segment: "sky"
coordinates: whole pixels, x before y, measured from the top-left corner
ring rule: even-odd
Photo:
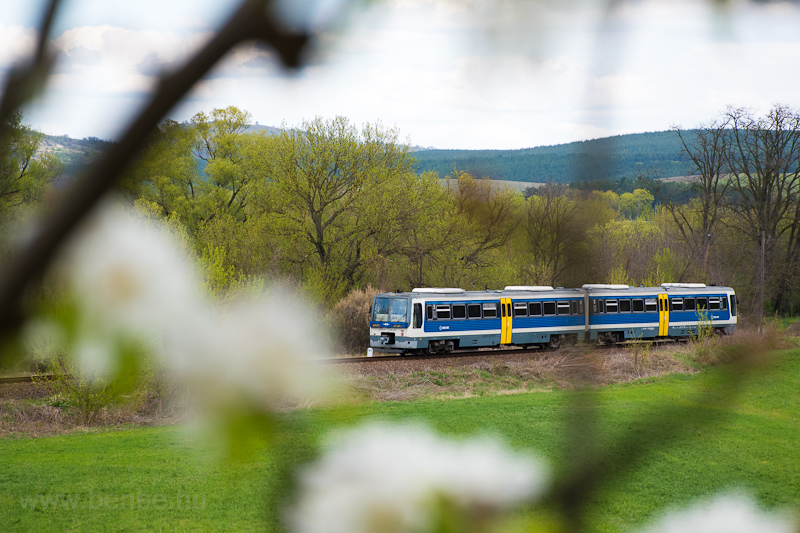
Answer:
[[[301,71],[285,72],[265,48],[246,43],[233,51],[168,116],[176,121],[190,120],[195,113],[234,105],[251,113],[253,121],[267,126],[301,127],[304,120],[345,116],[356,126],[378,122],[397,131],[400,140],[414,145],[444,149],[519,149],[632,133],[694,127],[713,121],[729,106],[746,107],[762,115],[774,104],[800,106],[800,4],[776,2],[755,4],[731,0],[724,4],[710,0],[617,0],[609,7],[598,0],[377,0],[353,5],[344,0],[287,0],[286,5],[306,7],[300,12],[316,35],[315,46]],[[25,107],[25,122],[46,134],[116,139],[153,92],[158,73],[181,65],[219,29],[238,2],[214,0],[64,0],[51,38],[59,59],[43,93]],[[32,54],[43,0],[0,0],[0,82],[10,68]]]

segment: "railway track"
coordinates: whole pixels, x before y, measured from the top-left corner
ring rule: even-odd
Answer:
[[[508,349],[489,349],[470,351],[456,351],[444,354],[401,355],[397,354],[368,357],[356,357],[329,359],[316,361],[325,364],[345,364],[395,360],[398,361],[444,359],[466,357],[494,355],[525,354],[541,354],[551,352],[556,352],[561,348],[538,348],[532,349],[516,348]],[[594,348],[602,350],[629,346],[645,342],[643,341],[630,340],[612,345],[595,345]],[[673,339],[656,339],[647,341],[654,348],[667,344],[673,344],[684,341],[684,339]]]
[[[385,355],[369,357],[356,357],[319,360],[318,362],[325,364],[342,364],[384,361],[406,361],[421,360],[444,359],[450,359],[466,357],[496,355],[519,354],[541,354],[551,350],[537,349],[517,349],[488,350],[472,351],[457,351],[445,354],[402,355]]]
[[[34,376],[30,375],[25,375],[21,376],[10,376],[0,377],[0,385],[6,384],[23,383],[30,383],[34,382]],[[54,376],[51,374],[45,374],[36,376],[36,380],[48,381],[54,379]]]

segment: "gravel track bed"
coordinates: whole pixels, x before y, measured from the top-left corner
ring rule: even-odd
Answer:
[[[560,350],[554,351],[510,353],[468,356],[440,357],[428,359],[411,359],[403,357],[388,357],[368,362],[346,363],[331,365],[336,371],[348,376],[359,377],[369,377],[412,373],[422,371],[439,371],[447,369],[470,367],[484,367],[488,365],[504,364],[509,365],[522,365],[555,357],[563,357]]]

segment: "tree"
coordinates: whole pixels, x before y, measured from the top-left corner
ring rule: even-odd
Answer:
[[[619,208],[622,215],[632,219],[652,214],[654,196],[644,189],[639,188],[631,192],[627,192],[620,195],[619,202]]]
[[[193,117],[191,126],[170,120],[165,121],[150,137],[140,156],[129,169],[122,188],[132,196],[156,205],[165,218],[176,213],[193,234],[201,223],[224,213],[230,213],[240,220],[246,217],[245,209],[254,189],[255,170],[249,161],[256,159],[257,135],[245,134],[250,118],[250,113],[231,106],[224,109],[215,109],[208,113],[200,112]]]
[[[239,212],[246,206],[252,176],[246,172],[246,167],[243,163],[247,146],[251,146],[251,136],[243,134],[249,126],[251,116],[249,112],[240,110],[232,105],[224,109],[214,109],[209,115],[201,111],[191,119],[194,130],[194,144],[192,152],[197,158],[205,162],[204,172],[208,178],[206,193],[215,198],[215,208]]]
[[[756,292],[755,308],[760,322],[762,318],[767,287],[776,261],[778,238],[783,234],[796,228],[796,220],[790,224],[786,224],[787,218],[797,214],[798,188],[800,184],[800,112],[787,106],[775,105],[765,117],[756,118],[747,110],[739,108],[730,108],[724,113],[730,127],[731,142],[726,154],[726,162],[732,173],[731,186],[737,193],[736,201],[730,205],[738,217],[742,235],[756,246],[757,253]]]
[[[465,267],[487,267],[486,258],[487,253],[506,244],[519,224],[516,209],[517,194],[507,187],[499,188],[490,180],[477,180],[470,175],[462,172],[457,175],[457,184],[452,193],[455,204],[453,235],[457,237],[460,260]]]
[[[7,216],[10,211],[21,206],[35,204],[42,200],[51,183],[60,177],[63,170],[63,165],[56,155],[46,151],[40,151],[43,139],[43,135],[22,124],[23,114],[18,111],[11,114],[3,128],[4,134],[0,140],[0,216]]]
[[[576,214],[576,204],[565,195],[565,188],[548,184],[540,188],[537,195],[531,196],[526,203],[525,219],[523,223],[527,246],[533,258],[525,263],[534,267],[537,275],[532,276],[536,284],[557,286],[569,267],[568,256],[578,244],[578,239],[574,229]]]
[[[165,218],[175,214],[193,231],[199,218],[197,203],[202,195],[201,190],[202,185],[198,175],[197,162],[191,151],[195,141],[193,130],[172,120],[167,120],[151,134],[140,156],[128,169],[121,183],[121,188],[131,199],[145,202],[156,207],[158,212]]]
[[[697,263],[702,263],[702,274],[707,272],[709,251],[714,238],[718,230],[729,185],[727,159],[730,136],[727,118],[723,118],[693,130],[682,131],[678,128],[673,128],[681,142],[683,156],[692,161],[694,178],[691,182],[690,189],[697,195],[697,199],[688,203],[674,201],[663,182],[656,180],[646,180],[646,184],[660,200],[672,217],[689,251],[690,258]]]
[[[380,124],[364,126],[360,132],[342,116],[328,121],[318,118],[303,124],[299,130],[284,130],[279,136],[264,140],[261,163],[265,189],[264,208],[272,213],[280,230],[291,243],[286,252],[286,258],[298,266],[324,296],[331,300],[341,296],[361,279],[367,266],[378,259],[398,252],[404,246],[404,229],[416,213],[414,185],[418,180],[413,170],[413,159],[407,146],[398,143],[396,131],[383,129]]]

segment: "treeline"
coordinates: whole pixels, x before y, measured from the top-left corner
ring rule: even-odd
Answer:
[[[662,177],[684,176],[692,173],[693,167],[691,160],[683,157],[681,144],[674,132],[655,132],[653,133],[631,134],[587,141],[518,150],[427,150],[415,152],[420,171],[434,171],[443,176],[456,170],[493,179],[513,181],[567,183],[586,181],[607,181],[616,182],[623,178],[634,179],[657,168]]]
[[[358,129],[345,118],[316,119],[274,135],[247,132],[250,114],[234,107],[197,114],[189,124],[164,122],[126,173],[119,189],[131,204],[151,216],[167,220],[202,260],[209,289],[219,293],[277,278],[292,279],[320,301],[332,306],[351,291],[369,286],[386,291],[424,286],[456,286],[474,290],[514,285],[578,286],[591,282],[655,285],[666,282],[701,282],[734,286],[747,309],[795,313],[800,305],[800,141],[800,115],[791,108],[777,106],[762,118],[731,108],[707,128],[674,132],[685,158],[693,162],[695,181],[673,185],[645,177],[625,185],[630,191],[596,191],[551,182],[528,196],[461,171],[444,177],[434,172],[417,173],[410,147],[398,142],[396,132],[374,124]]]

